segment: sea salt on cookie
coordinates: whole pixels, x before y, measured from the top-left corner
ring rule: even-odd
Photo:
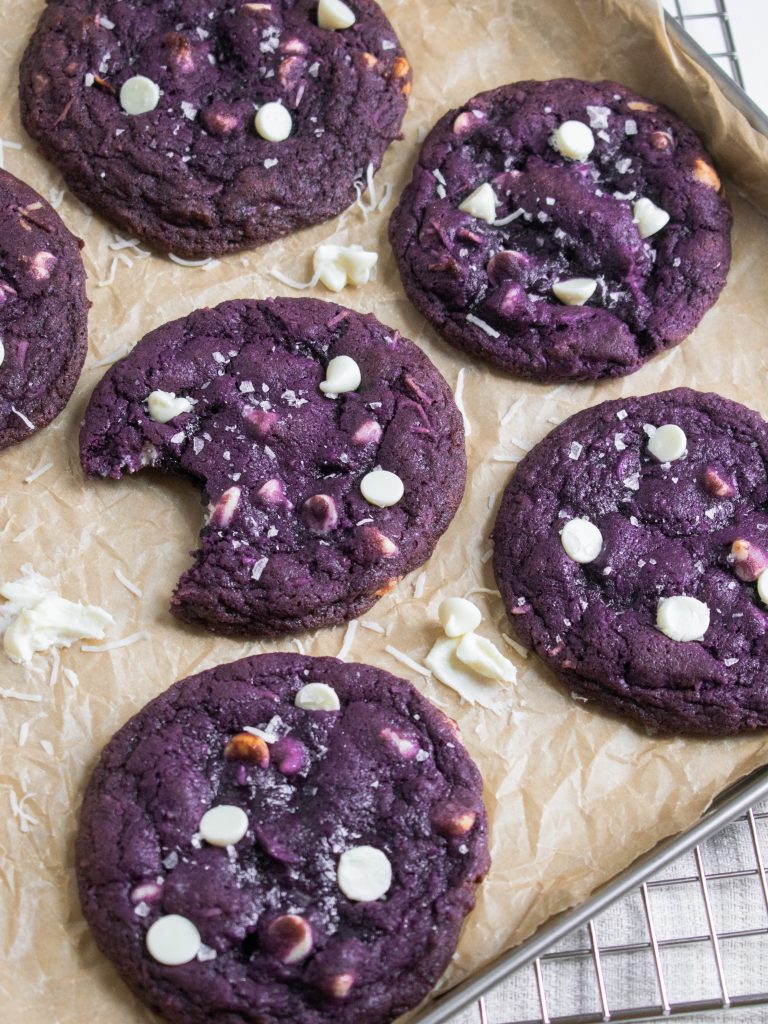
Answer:
[[[216,0],[176,0],[148,4],[139,0],[52,0],[46,6],[21,65],[21,112],[25,127],[81,200],[158,249],[189,257],[209,256],[254,246],[334,217],[356,200],[361,182],[378,169],[387,146],[398,137],[411,83],[409,64],[387,19],[373,0],[355,0],[351,23],[315,0],[271,0],[267,4]]]
[[[520,464],[506,489],[494,531],[494,568],[513,631],[522,643],[535,649],[571,691],[628,716],[659,732],[724,735],[768,727],[768,692],[764,683],[768,658],[768,610],[763,575],[768,569],[768,426],[757,413],[717,395],[682,389],[604,403],[576,414],[550,433]]]
[[[462,419],[446,382],[417,346],[372,318],[330,303],[301,299],[232,301],[160,327],[138,344],[130,355],[110,369],[93,394],[81,431],[81,459],[86,475],[119,477],[148,465],[199,481],[209,513],[194,566],[184,574],[173,597],[172,611],[181,618],[222,633],[265,635],[291,632],[339,623],[361,614],[404,575],[427,560],[462,498],[466,471]]]
[[[7,172],[0,170],[0,449],[19,442],[54,419],[66,405],[77,382],[87,351],[88,304],[79,240],[70,233],[50,205],[31,188]]]
[[[405,289],[414,305],[450,343],[522,377],[544,380],[575,380],[620,376],[637,370],[649,357],[685,339],[722,291],[729,265],[731,216],[718,176],[696,135],[670,111],[615,83],[562,80],[516,83],[479,95],[444,116],[427,137],[413,176],[390,223],[390,234]]]
[[[450,721],[406,682],[371,666],[280,654],[248,658],[180,681],[138,713],[107,745],[86,791],[75,852],[82,909],[98,944],[136,994],[176,1024],[210,1020],[252,1020],[255,1006],[264,1024],[290,1020],[302,1024],[383,1024],[419,1003],[450,963],[463,919],[474,904],[476,887],[488,869],[487,817],[482,800],[482,780]],[[310,681],[334,689],[336,711],[297,707],[296,696]]]

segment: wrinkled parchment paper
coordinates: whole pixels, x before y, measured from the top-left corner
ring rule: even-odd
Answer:
[[[83,237],[91,300],[90,354],[68,410],[32,440],[0,454],[1,579],[17,578],[24,562],[52,578],[64,596],[101,605],[117,618],[109,640],[143,634],[134,644],[104,654],[65,650],[57,673],[51,659],[38,657],[34,672],[1,660],[0,818],[0,1005],[7,1024],[79,1024],[98,1017],[114,1024],[153,1020],[98,953],[80,914],[73,877],[73,837],[84,784],[103,744],[138,708],[181,676],[258,651],[302,648],[312,654],[338,654],[345,627],[282,642],[244,643],[202,635],[172,620],[166,607],[173,584],[187,564],[203,514],[193,486],[148,474],[118,482],[84,482],[77,458],[77,427],[92,389],[105,370],[96,362],[136,342],[147,330],[194,308],[237,297],[264,297],[289,291],[268,275],[272,265],[303,280],[311,276],[309,253],[322,240],[362,244],[381,253],[378,283],[340,296],[350,307],[373,313],[420,344],[462,396],[468,420],[469,483],[463,505],[428,565],[405,580],[365,616],[390,635],[357,629],[347,657],[380,665],[408,678],[458,722],[485,778],[495,860],[446,981],[454,983],[530,933],[549,916],[581,900],[660,838],[692,823],[720,789],[768,757],[768,736],[722,741],[654,739],[567,696],[535,660],[504,649],[519,667],[518,683],[504,691],[496,711],[461,703],[455,693],[401,665],[384,650],[389,644],[420,662],[438,634],[436,607],[444,595],[471,595],[486,616],[480,631],[504,647],[505,614],[494,588],[488,538],[503,488],[518,458],[564,417],[598,401],[682,385],[716,390],[767,414],[768,230],[768,145],[726,101],[708,76],[670,46],[654,0],[383,0],[416,70],[404,141],[393,145],[375,182],[380,199],[388,182],[397,196],[408,179],[422,133],[445,111],[481,89],[528,77],[611,77],[671,106],[702,134],[726,178],[735,213],[733,266],[723,297],[688,341],[621,382],[552,387],[517,382],[445,345],[406,302],[385,237],[392,204],[365,219],[359,208],[292,239],[200,269],[114,247],[116,232],[65,192],[59,175],[40,158],[20,127],[16,95],[18,62],[43,0],[0,0],[0,138],[23,147],[3,146],[5,166],[55,202],[69,227]],[[114,576],[117,568],[144,592],[140,600]],[[30,484],[24,478],[50,462],[52,467]]]

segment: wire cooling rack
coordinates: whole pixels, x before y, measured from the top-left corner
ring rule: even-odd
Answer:
[[[685,834],[666,841],[611,882],[580,907],[557,917],[514,951],[443,998],[418,1017],[418,1024],[590,1024],[680,1019],[695,1021],[715,1013],[737,1019],[768,1021],[768,793],[768,766],[724,796],[702,820]],[[758,129],[768,134],[768,118],[743,94],[743,76],[724,0],[664,0],[676,41],[715,75],[728,96]]]

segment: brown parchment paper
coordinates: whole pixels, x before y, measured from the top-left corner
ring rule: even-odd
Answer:
[[[704,138],[726,176],[735,214],[733,267],[723,297],[688,341],[620,382],[553,387],[517,382],[445,345],[406,302],[386,239],[387,210],[365,218],[357,207],[330,223],[261,250],[225,258],[211,269],[184,268],[156,255],[116,264],[113,283],[104,287],[116,255],[114,230],[72,198],[20,128],[16,95],[18,62],[43,0],[0,0],[0,137],[23,148],[4,147],[4,166],[56,201],[66,223],[84,239],[91,300],[90,353],[74,399],[54,424],[17,448],[0,453],[1,578],[16,579],[24,562],[52,578],[63,595],[101,605],[117,618],[109,639],[144,633],[144,639],[109,653],[62,652],[61,665],[76,673],[80,686],[60,671],[51,686],[51,659],[38,658],[34,672],[0,659],[0,687],[39,698],[0,697],[2,748],[0,752],[0,1016],[11,1024],[80,1024],[98,1017],[119,1024],[152,1019],[98,953],[80,915],[73,878],[73,836],[84,783],[104,742],[142,705],[181,676],[255,652],[303,647],[310,654],[338,654],[345,628],[275,643],[243,643],[196,633],[171,619],[166,606],[173,583],[186,565],[203,515],[193,487],[147,474],[115,483],[83,481],[77,457],[77,427],[92,389],[105,370],[93,364],[116,350],[133,345],[147,330],[204,304],[289,292],[268,275],[272,265],[306,280],[313,246],[328,238],[380,251],[378,283],[340,296],[352,308],[371,312],[420,344],[454,387],[460,380],[468,423],[469,482],[462,508],[427,566],[406,579],[363,618],[384,626],[389,636],[358,628],[348,655],[402,674],[460,723],[467,746],[482,768],[492,826],[493,865],[445,983],[455,982],[522,939],[551,914],[576,903],[662,837],[692,823],[721,788],[768,757],[768,736],[719,741],[656,739],[567,697],[534,659],[505,650],[519,667],[518,682],[504,691],[495,711],[462,703],[451,690],[402,666],[384,650],[390,644],[420,662],[437,636],[436,606],[447,595],[473,595],[486,617],[481,631],[504,647],[505,618],[488,561],[489,535],[511,462],[567,415],[598,401],[682,385],[717,391],[768,414],[766,380],[768,224],[768,145],[726,101],[708,76],[670,46],[654,0],[383,0],[416,70],[404,141],[393,145],[376,180],[379,197],[388,182],[397,197],[408,178],[423,132],[445,111],[481,89],[528,77],[612,77],[675,108]],[[143,589],[140,600],[116,580],[116,567]],[[13,797],[34,820],[23,832]],[[50,461],[53,467],[31,484],[23,478]],[[518,410],[509,422],[501,422],[514,402]]]

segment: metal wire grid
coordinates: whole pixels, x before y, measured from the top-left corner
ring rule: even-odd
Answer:
[[[513,976],[503,989],[481,999],[475,1012],[456,1018],[456,1024],[493,1024],[599,1024],[603,1022],[635,1022],[703,1014],[731,1009],[768,1006],[768,972],[760,969],[768,951],[768,882],[765,871],[765,851],[768,847],[768,806],[767,802],[739,816],[721,832],[673,864],[671,868],[639,886],[637,890]],[[685,900],[695,926],[688,934],[679,934],[679,906]],[[735,978],[735,967],[748,955],[754,967],[748,984]],[[617,1002],[620,989],[631,996],[629,1003]]]
[[[733,79],[743,89],[744,82],[725,0],[664,0],[664,6],[678,21],[681,25]]]

